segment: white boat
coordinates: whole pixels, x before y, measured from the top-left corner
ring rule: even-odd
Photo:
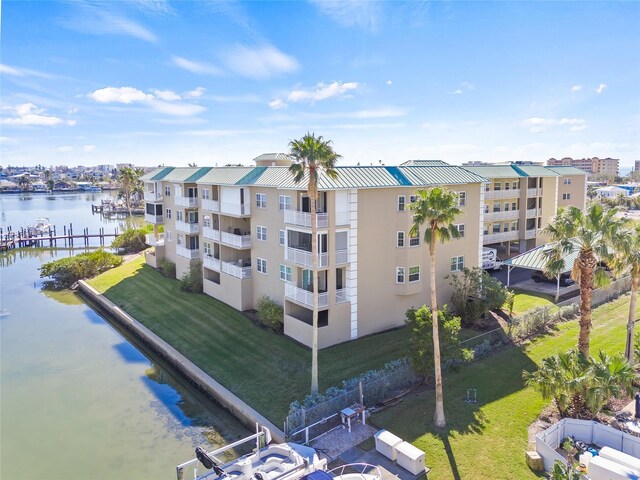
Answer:
[[[193,478],[197,480],[213,479],[238,480],[299,480],[303,477],[317,470],[326,470],[327,460],[319,458],[316,452],[313,448],[291,443],[275,444],[268,445],[271,439],[270,431],[263,427],[260,432],[208,453],[199,448],[196,451],[196,458],[176,466],[178,480]],[[228,450],[253,441],[257,443],[253,452],[226,463],[219,461],[217,457]],[[189,472],[188,478],[184,475]]]
[[[365,463],[353,463],[340,466],[328,471],[319,470],[306,475],[303,480],[382,480],[382,472],[380,467]]]
[[[35,225],[28,227],[28,231],[30,235],[40,235],[49,233],[51,226],[49,219],[45,217],[35,219]]]

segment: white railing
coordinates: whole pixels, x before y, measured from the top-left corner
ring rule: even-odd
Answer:
[[[349,253],[347,249],[343,249],[345,250],[336,250],[335,254],[336,256],[335,261],[336,265],[340,264],[349,263]]]
[[[176,230],[184,233],[191,234],[197,234],[199,231],[199,224],[197,223],[191,223],[183,221],[178,221],[178,219],[175,223],[175,226]]]
[[[220,241],[223,243],[233,247],[240,248],[250,248],[252,244],[251,241],[251,235],[237,235],[232,233],[224,232],[220,232]]]
[[[289,247],[285,249],[285,256],[286,260],[290,261],[296,264],[308,267],[312,267],[313,265],[311,252]],[[324,267],[328,266],[328,253],[320,253],[318,256],[318,267]]]
[[[162,194],[159,192],[153,192],[145,191],[144,194],[144,200],[150,202],[157,202],[162,200]]]
[[[206,254],[203,258],[203,265],[204,267],[214,271],[219,272],[221,271],[221,262],[220,260]]]
[[[519,240],[519,233],[518,229],[513,231],[497,233],[491,233],[483,236],[483,243],[486,244],[497,243],[507,241]]]
[[[525,233],[525,239],[532,239],[536,238],[537,230],[535,229],[531,229],[533,230],[527,230]]]
[[[198,197],[175,197],[175,205],[179,206],[190,207],[197,207],[198,205]]]
[[[535,218],[538,214],[538,209],[534,208],[532,209],[527,209],[526,212],[526,218]]]
[[[527,191],[527,197],[535,197],[539,196],[538,189],[536,188],[528,188]]]
[[[146,213],[145,214],[145,222],[155,224],[162,224],[163,222],[163,215],[154,215]]]
[[[176,254],[185,258],[190,259],[195,259],[199,258],[201,252],[197,249],[189,249],[183,246],[177,244],[176,249]]]
[[[291,284],[286,283],[285,286],[285,298],[289,299],[313,308],[313,293],[309,291],[299,288]],[[318,293],[318,308],[328,307],[328,293]]]
[[[511,189],[509,190],[495,190],[485,191],[485,200],[490,200],[510,198],[519,198],[521,194],[521,189]]]
[[[204,239],[205,238],[210,239],[216,241],[220,241],[220,231],[214,228],[210,227],[203,227],[202,231]]]
[[[164,246],[164,234],[162,233],[158,235],[158,238],[155,237],[153,233],[150,233],[145,235],[145,243],[150,246]]]
[[[348,301],[347,296],[347,290],[345,289],[338,289],[340,290],[336,290],[336,301],[335,299],[336,304],[341,303],[347,302]]]
[[[203,199],[202,202],[202,209],[205,210],[214,212],[218,212],[219,210],[219,203],[217,200]]]
[[[221,262],[221,268],[222,272],[230,275],[236,278],[242,279],[246,279],[251,278],[252,274],[252,267],[250,266],[242,267],[234,263],[228,262]]]
[[[339,226],[348,225],[350,224],[349,212],[344,211],[340,211],[335,213],[335,224]]]
[[[250,207],[249,203],[243,204],[228,202],[220,202],[219,204],[220,208],[220,212],[224,214],[228,214],[238,216],[243,216],[250,215]]]
[[[284,210],[284,223],[287,224],[300,226],[307,227],[311,228],[311,213],[294,210]],[[328,228],[328,213],[317,213],[316,216],[317,227],[322,228]]]
[[[484,220],[487,221],[513,220],[518,219],[520,211],[516,210],[512,210],[508,211],[494,212],[484,213]]]

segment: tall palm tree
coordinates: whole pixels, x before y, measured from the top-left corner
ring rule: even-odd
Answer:
[[[617,237],[615,247],[616,250],[611,263],[612,266],[617,273],[629,272],[631,279],[631,292],[628,318],[627,329],[627,336],[625,348],[625,358],[631,366],[634,362],[634,343],[635,315],[638,291],[640,284],[640,222],[635,227],[624,231]]]
[[[127,167],[120,168],[118,175],[118,180],[120,184],[120,193],[123,197],[130,216],[132,212],[131,205],[131,199],[133,194],[142,191],[142,182],[140,178],[144,173],[142,169]]]
[[[577,258],[572,268],[571,277],[578,282],[580,289],[580,327],[578,349],[585,358],[589,358],[589,345],[591,326],[592,287],[605,285],[609,281],[603,268],[598,265],[611,257],[612,246],[623,224],[621,220],[615,217],[616,208],[606,209],[600,204],[592,202],[584,212],[577,207],[559,208],[554,219],[542,230],[552,242],[550,249],[546,251],[547,261],[545,270],[550,275],[556,276],[563,272],[566,256],[577,253]]]
[[[409,207],[414,212],[412,219],[413,224],[410,231],[411,236],[419,235],[421,226],[426,224],[423,241],[429,245],[430,263],[431,306],[433,323],[434,358],[435,372],[436,406],[434,418],[434,425],[439,428],[444,428],[446,424],[444,408],[438,324],[438,313],[436,283],[436,244],[439,240],[442,244],[452,239],[460,237],[460,233],[453,223],[456,217],[462,213],[458,206],[458,195],[442,187],[434,187],[429,189],[421,189],[417,191],[416,199]]]
[[[289,144],[290,150],[289,154],[294,160],[289,170],[293,176],[294,182],[298,183],[307,178],[307,192],[310,200],[311,230],[312,281],[313,293],[312,371],[311,388],[312,393],[318,393],[318,280],[317,276],[318,264],[317,230],[316,204],[318,197],[318,182],[319,174],[323,173],[331,179],[337,178],[338,174],[334,164],[341,156],[334,151],[330,140],[324,140],[322,136],[316,137],[314,133],[308,133],[298,140],[292,140]]]

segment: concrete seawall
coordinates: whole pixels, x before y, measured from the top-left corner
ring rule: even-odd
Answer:
[[[203,371],[165,341],[120,308],[84,281],[78,282],[80,292],[102,309],[123,328],[132,334],[165,360],[196,387],[228,410],[250,430],[254,430],[256,422],[270,430],[273,438],[276,442],[284,442],[285,438],[283,431]]]

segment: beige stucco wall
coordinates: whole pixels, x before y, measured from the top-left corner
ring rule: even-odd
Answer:
[[[586,187],[587,175],[566,175],[559,178],[557,198],[558,198],[558,207],[575,206],[582,209],[586,206]],[[563,194],[569,194],[571,199],[563,199]],[[570,179],[571,183],[567,185],[564,182],[564,178]]]

